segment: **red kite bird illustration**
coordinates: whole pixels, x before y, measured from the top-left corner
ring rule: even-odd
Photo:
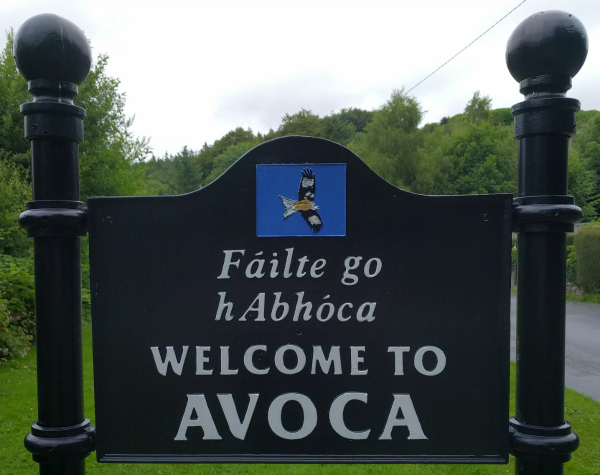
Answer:
[[[293,214],[299,211],[306,222],[313,232],[317,233],[321,230],[323,223],[320,216],[317,211],[319,208],[314,201],[316,187],[315,184],[315,176],[311,169],[307,168],[303,170],[298,193],[298,201],[279,196],[285,208],[283,216],[284,220]]]

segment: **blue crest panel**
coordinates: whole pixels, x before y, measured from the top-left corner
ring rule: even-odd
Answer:
[[[256,236],[261,237],[304,236],[346,236],[346,164],[330,163],[328,164],[273,164],[256,166]]]

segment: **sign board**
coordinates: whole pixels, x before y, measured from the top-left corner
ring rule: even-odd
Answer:
[[[422,196],[402,191],[381,179],[347,148],[319,138],[287,137],[265,143],[248,152],[214,183],[187,195],[163,197],[97,198],[89,199],[97,445],[97,458],[102,462],[502,463],[508,461],[507,432],[509,377],[509,294],[511,195],[457,196]]]

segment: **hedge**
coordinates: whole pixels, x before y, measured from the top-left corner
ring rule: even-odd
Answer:
[[[574,243],[577,260],[577,282],[587,293],[600,293],[600,226],[596,225],[592,225],[582,228],[575,236]]]
[[[0,254],[0,362],[19,356],[24,356],[35,341],[35,306],[33,264],[31,258],[18,258]]]

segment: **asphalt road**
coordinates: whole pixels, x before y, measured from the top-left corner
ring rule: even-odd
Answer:
[[[566,364],[565,381],[566,387],[573,389],[600,402],[600,304],[571,301],[566,302]],[[511,294],[511,360],[515,362],[516,343],[515,339],[516,333],[516,294]]]

